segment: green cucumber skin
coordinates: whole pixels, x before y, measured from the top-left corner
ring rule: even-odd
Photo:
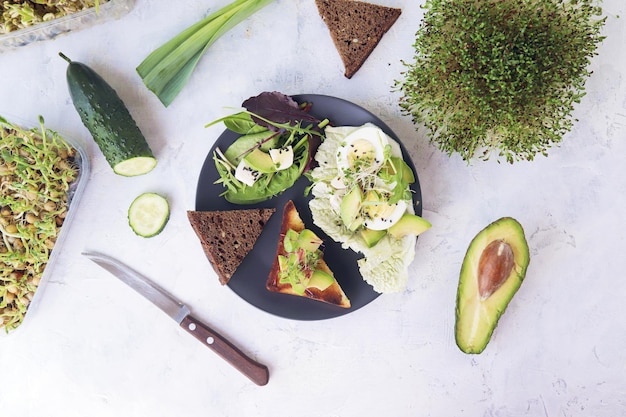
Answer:
[[[118,164],[129,159],[137,157],[154,157],[153,153],[146,140],[129,111],[115,90],[97,73],[82,63],[71,61],[67,69],[67,81],[72,101],[83,123],[90,133],[111,167],[113,168]]]

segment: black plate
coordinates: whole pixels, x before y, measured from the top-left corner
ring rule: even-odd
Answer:
[[[276,212],[269,221],[254,247],[245,259],[227,285],[237,294],[247,302],[269,313],[286,318],[300,320],[316,320],[332,318],[352,312],[368,304],[379,296],[361,277],[356,261],[361,257],[352,251],[342,249],[340,244],[333,241],[317,227],[313,223],[308,204],[311,196],[304,196],[304,190],[310,183],[304,176],[281,195],[260,203],[251,205],[238,205],[230,203],[219,196],[224,190],[221,184],[213,184],[219,178],[213,159],[213,152],[217,146],[224,152],[240,135],[226,129],[220,136],[206,158],[199,177],[196,199],[196,210],[200,211],[240,209],[258,207],[276,207]],[[325,241],[325,259],[353,305],[350,309],[346,309],[301,297],[270,292],[264,287],[276,252],[283,207],[289,199],[293,200],[307,228],[311,229]],[[415,173],[415,168],[406,150],[394,132],[377,117],[368,111],[348,101],[330,96],[309,94],[291,96],[299,103],[308,102],[312,103],[311,114],[320,119],[328,118],[333,126],[358,126],[371,122],[400,143],[405,159]],[[416,173],[416,182],[411,186],[415,202],[421,201],[421,192]],[[416,206],[416,213],[421,216],[421,203]]]

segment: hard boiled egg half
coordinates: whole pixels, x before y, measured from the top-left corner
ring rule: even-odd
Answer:
[[[397,223],[407,210],[408,204],[402,200],[394,203],[390,203],[381,197],[381,193],[371,190],[366,193],[361,209],[361,215],[363,218],[363,226],[371,230],[385,230]]]
[[[398,156],[402,155],[399,145],[379,128],[369,123],[347,134],[341,141],[337,149],[336,158],[338,174],[329,184],[337,190],[345,190],[345,194],[340,192],[337,196],[341,202],[338,206],[342,218],[347,227],[352,230],[362,226],[372,230],[386,230],[398,221],[407,210],[409,204],[402,200],[392,203],[388,200],[396,183],[388,183],[378,176],[387,156],[391,155]],[[359,188],[360,192],[354,192],[355,187]]]
[[[358,128],[346,136],[337,150],[336,160],[340,175],[344,175],[350,172],[372,172],[378,170],[384,162],[385,158],[385,150],[389,142],[388,136],[378,127],[366,125],[365,127]]]

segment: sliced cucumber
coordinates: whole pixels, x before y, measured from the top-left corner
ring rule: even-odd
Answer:
[[[146,238],[155,236],[162,231],[169,219],[170,210],[168,200],[164,197],[156,193],[148,192],[140,195],[131,203],[128,212],[128,218],[129,224],[133,231],[138,235]]]

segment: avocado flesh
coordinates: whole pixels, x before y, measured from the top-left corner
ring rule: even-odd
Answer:
[[[363,238],[365,242],[367,247],[370,248],[374,246],[387,234],[387,230],[373,230],[365,228],[361,228],[360,233],[361,237]]]
[[[359,216],[362,202],[363,200],[363,194],[359,186],[354,186],[342,199],[340,205],[340,216],[343,223],[349,230],[354,231],[360,227],[363,221]]]
[[[268,134],[266,130],[262,132],[246,134],[240,137],[228,147],[224,153],[224,156],[235,165],[237,165],[243,157],[241,156],[249,153],[251,149],[258,148],[262,151],[268,152],[271,149],[277,147],[277,137],[267,138]]]
[[[334,277],[321,269],[315,269],[307,278],[307,273],[303,270],[312,267],[320,268],[318,264],[307,264],[307,256],[302,257],[302,251],[307,254],[319,251],[322,241],[311,229],[304,229],[298,232],[290,228],[286,234],[283,242],[285,250],[288,253],[284,255],[278,255],[278,260],[281,279],[281,282],[287,282],[291,285],[294,292],[301,295],[309,288],[316,288],[323,292],[336,281]]]
[[[277,171],[276,166],[273,161],[270,155],[264,152],[258,148],[254,148],[253,150],[244,157],[245,162],[252,168],[260,172],[265,173],[271,173]]]
[[[314,271],[309,280],[307,284],[307,288],[316,288],[322,291],[326,290],[329,287],[335,283],[335,278],[331,275],[319,269]]]
[[[321,245],[322,241],[314,232],[308,229],[303,229],[299,234],[296,245],[301,248],[308,252],[313,252],[317,250]]]
[[[400,171],[402,180],[404,182],[407,184],[412,184],[415,182],[415,178],[414,174],[412,170],[404,160],[400,157],[391,156],[388,164],[392,166],[385,167],[391,174],[396,170]]]
[[[420,216],[410,213],[405,213],[398,222],[397,222],[388,229],[388,233],[397,238],[401,238],[409,234],[414,235],[418,235],[431,228],[432,224]]]
[[[468,247],[461,269],[456,304],[455,338],[457,345],[464,353],[480,354],[486,347],[498,323],[499,319],[504,312],[512,298],[523,282],[530,258],[528,246],[522,226],[514,219],[510,217],[504,217],[492,223],[477,234]],[[503,279],[501,285],[485,298],[480,295],[478,273],[480,260],[486,248],[494,241],[502,241],[509,245],[513,255],[513,265],[507,277]]]
[[[402,161],[403,173],[402,178],[403,176],[403,179],[407,184],[411,184],[415,183],[415,175],[411,168],[405,163],[407,162]]]

